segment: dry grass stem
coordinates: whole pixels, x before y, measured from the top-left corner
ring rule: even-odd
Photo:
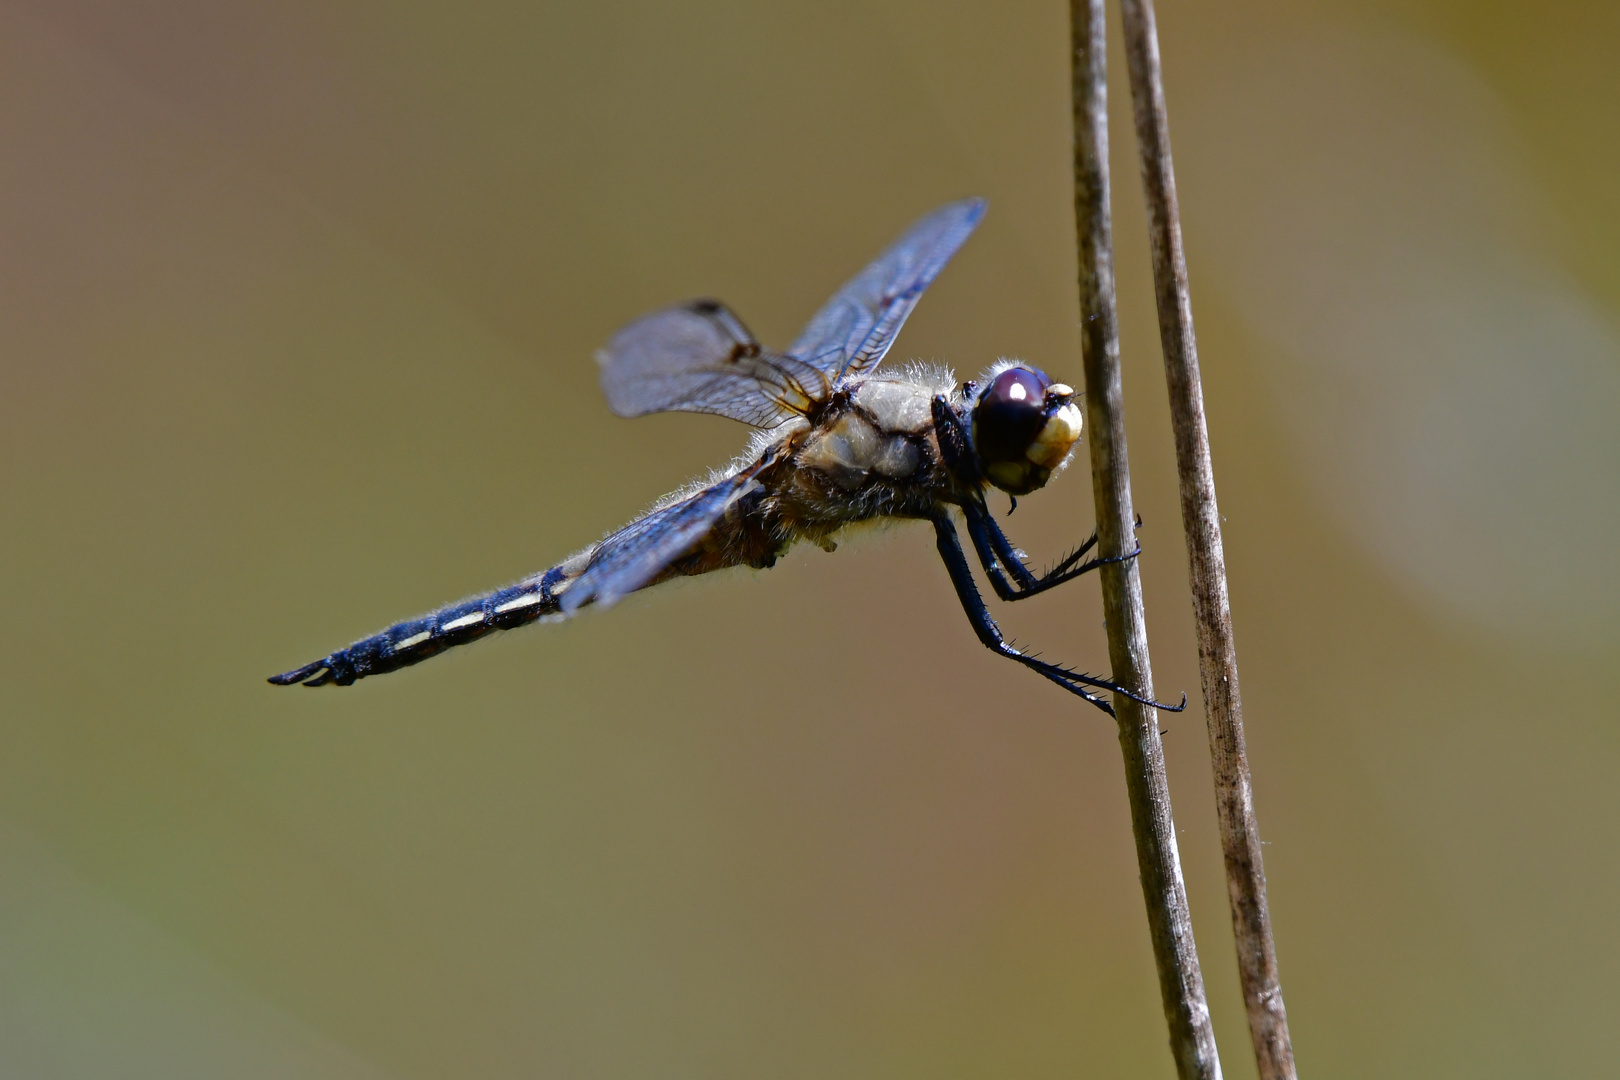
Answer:
[[[1169,393],[1200,662],[1200,674],[1210,742],[1219,821],[1243,996],[1261,1080],[1294,1080],[1296,1073],[1266,901],[1265,881],[1242,723],[1242,712],[1219,517],[1208,440],[1169,137],[1154,12],[1151,0],[1121,0],[1126,49],[1149,222],[1158,317]]]
[[[1080,253],[1079,276],[1088,436],[1100,555],[1118,555],[1134,549],[1134,520],[1126,450],[1111,240],[1106,101],[1106,42],[1103,0],[1071,0],[1075,150],[1075,200]],[[1181,1080],[1219,1078],[1220,1067],[1196,951],[1175,835],[1156,710],[1116,694],[1114,698],[1141,879],[1173,1054]],[[1136,560],[1104,566],[1100,571],[1113,679],[1148,699],[1153,693],[1140,580]]]

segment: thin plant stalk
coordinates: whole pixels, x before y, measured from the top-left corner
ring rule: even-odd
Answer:
[[[1075,150],[1075,199],[1080,256],[1079,275],[1088,437],[1100,555],[1118,555],[1134,549],[1134,519],[1127,461],[1111,241],[1106,100],[1106,36],[1103,0],[1071,0]],[[1114,698],[1141,879],[1173,1055],[1180,1080],[1216,1080],[1222,1075],[1195,946],[1177,845],[1156,710],[1115,693]],[[1104,566],[1100,572],[1113,679],[1151,700],[1153,691],[1139,573],[1135,559]]]
[[[1242,991],[1261,1080],[1294,1080],[1296,1072],[1267,905],[1264,872],[1242,721],[1242,710],[1219,515],[1214,484],[1172,160],[1153,0],[1121,0],[1122,18],[1149,223],[1158,318],[1169,393],[1200,664],[1201,682],[1211,749],[1219,823]]]

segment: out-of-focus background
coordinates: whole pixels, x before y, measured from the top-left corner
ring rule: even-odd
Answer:
[[[892,355],[946,361],[964,375],[1012,354],[1079,381],[1065,6],[1058,3],[627,4],[19,0],[0,7],[0,1073],[22,1077],[909,1077],[1171,1076],[1111,726],[1103,716],[983,652],[962,618],[924,528],[788,558],[773,571],[669,588],[569,626],[520,631],[348,691],[274,690],[263,679],[396,619],[546,566],[739,448],[745,429],[712,417],[612,418],[596,391],[593,350],[638,312],[696,294],[725,297],[768,343],[790,341],[802,318],[918,214],[967,193],[990,199],[987,221],[923,302]],[[1163,2],[1159,17],[1273,915],[1295,1045],[1307,1077],[1612,1076],[1620,968],[1616,680],[1620,669],[1620,86],[1620,9],[1611,3]],[[1195,701],[1164,724],[1191,903],[1227,1076],[1252,1076],[1224,900],[1130,116],[1117,77],[1113,134],[1127,409],[1157,686]],[[1105,654],[1094,582],[999,613],[1018,639],[1095,670]],[[1084,465],[1021,505],[1012,533],[1041,561],[1091,530]]]

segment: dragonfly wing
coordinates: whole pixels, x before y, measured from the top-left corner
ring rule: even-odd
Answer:
[[[985,200],[976,198],[950,203],[921,219],[837,293],[814,316],[787,353],[825,373],[830,380],[870,368],[882,360],[917,301],[978,224],[986,208]]]
[[[666,411],[710,412],[762,428],[774,426],[827,396],[828,381],[819,370],[794,358],[767,355],[739,318],[723,305],[714,300],[699,300],[646,315],[620,330],[599,354],[601,387],[613,412],[625,418]]]
[[[662,572],[701,541],[734,500],[756,486],[753,476],[757,465],[711,485],[678,502],[656,509],[607,537],[595,549],[585,569],[560,596],[560,608],[569,615],[590,601],[604,608],[652,582]]]

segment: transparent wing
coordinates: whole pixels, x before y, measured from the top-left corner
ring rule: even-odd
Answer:
[[[948,204],[918,221],[880,256],[852,279],[817,312],[788,351],[790,355],[824,372],[830,380],[874,366],[883,358],[917,301],[978,224],[987,206],[983,199],[974,198]]]
[[[613,412],[626,418],[664,411],[706,412],[725,416],[766,429],[824,399],[830,384],[821,371],[792,357],[767,355],[736,315],[716,300],[699,300],[644,316],[620,330],[599,354],[601,387]]]
[[[607,537],[597,547],[585,569],[560,596],[561,611],[570,614],[589,601],[604,608],[652,582],[661,572],[700,542],[733,501],[754,486],[753,475],[760,466],[755,466],[710,486],[677,503],[655,510]]]

